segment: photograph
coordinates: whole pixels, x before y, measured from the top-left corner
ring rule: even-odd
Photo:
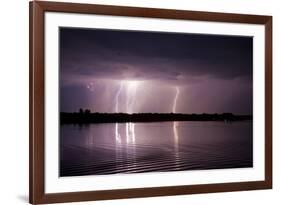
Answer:
[[[272,189],[272,59],[272,15],[265,15],[249,13],[216,12],[209,10],[181,10],[157,8],[62,2],[30,1],[29,6],[29,183],[29,202],[33,204],[61,203],[181,195]]]
[[[125,30],[93,28],[59,27],[58,31],[59,39],[59,149],[59,177],[94,175],[105,175],[162,172],[175,172],[218,169],[244,169],[253,167],[253,36],[203,34],[197,33],[148,31],[136,30]]]

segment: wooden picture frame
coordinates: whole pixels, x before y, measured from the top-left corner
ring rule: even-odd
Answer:
[[[29,197],[30,203],[35,204],[66,202],[73,202],[95,200],[100,200],[130,198],[190,194],[252,190],[272,188],[272,17],[268,16],[237,14],[206,12],[176,10],[145,8],[110,6],[86,4],[67,3],[32,1],[29,6],[30,20],[30,33],[29,37],[30,47],[30,89],[30,102],[29,106],[30,110],[30,120],[29,159],[30,163],[29,168]],[[45,135],[45,117],[44,107],[45,103],[45,61],[44,54],[45,50],[44,35],[44,16],[46,12],[61,12],[81,14],[95,14],[117,16],[136,17],[187,20],[214,22],[237,23],[261,25],[265,26],[265,51],[264,49],[265,61],[264,69],[265,75],[265,142],[264,146],[265,152],[265,179],[260,181],[249,181],[225,183],[199,184],[193,185],[166,186],[158,187],[90,191],[62,193],[45,193],[45,173],[44,169],[45,151],[44,143]]]

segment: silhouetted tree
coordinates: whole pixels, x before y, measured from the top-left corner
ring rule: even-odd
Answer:
[[[80,108],[79,111],[80,114],[83,114],[84,112],[82,108]]]

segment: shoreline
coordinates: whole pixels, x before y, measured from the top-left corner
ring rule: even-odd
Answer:
[[[231,113],[213,114],[205,114],[207,113],[199,114],[192,114],[170,113],[135,113],[131,114],[123,113],[69,113],[61,112],[60,115],[60,124],[80,124],[103,123],[111,123],[142,122],[156,122],[179,121],[222,121],[226,122],[241,121],[252,121],[252,115],[235,115]]]

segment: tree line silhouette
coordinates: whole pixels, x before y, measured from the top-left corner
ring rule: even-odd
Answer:
[[[76,124],[99,123],[106,123],[139,122],[150,122],[173,121],[224,121],[228,122],[235,121],[248,120],[252,120],[252,115],[235,115],[231,113],[213,114],[209,114],[205,113],[201,114],[194,114],[172,113],[135,113],[131,114],[125,113],[101,113],[97,112],[91,113],[90,109],[84,109],[80,108],[78,112],[69,113],[65,112],[60,112],[60,124]]]

